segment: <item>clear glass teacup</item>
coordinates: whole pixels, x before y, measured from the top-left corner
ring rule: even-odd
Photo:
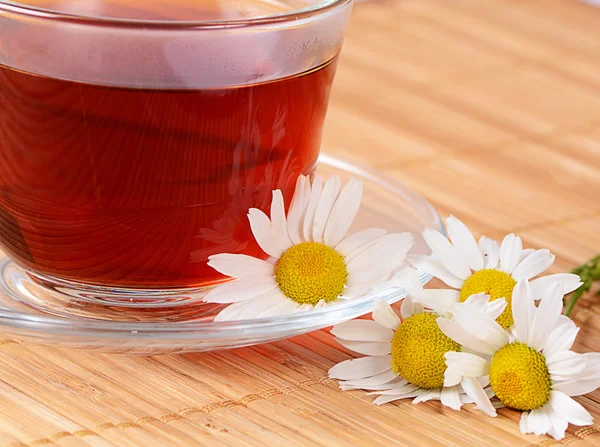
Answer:
[[[0,0],[0,246],[21,269],[47,286],[64,289],[111,292],[126,299],[130,290],[165,292],[206,287],[225,279],[206,265],[209,255],[223,252],[262,255],[251,234],[246,215],[250,206],[268,210],[274,188],[290,198],[296,177],[315,169],[329,94],[352,0],[200,0]]]

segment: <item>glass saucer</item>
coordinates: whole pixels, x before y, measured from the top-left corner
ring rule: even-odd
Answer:
[[[380,288],[362,298],[311,311],[298,312],[291,315],[231,322],[213,322],[214,317],[224,306],[202,303],[203,290],[178,290],[156,296],[152,291],[137,290],[135,299],[127,300],[108,294],[98,297],[97,290],[92,293],[72,293],[68,287],[60,287],[54,279],[51,286],[40,277],[34,277],[5,257],[0,257],[0,337],[72,348],[92,349],[109,352],[145,355],[168,353],[228,349],[274,341],[327,327],[369,313],[375,298],[380,298],[391,304],[404,297],[404,290],[397,288]],[[411,253],[428,254],[428,249],[421,236],[421,230],[428,227],[444,232],[440,216],[425,199],[407,187],[376,172],[322,153],[317,170],[321,175],[339,174],[344,181],[351,177],[360,178],[364,183],[363,203],[351,232],[370,227],[376,227],[395,232],[413,232],[417,242]],[[422,282],[426,283],[431,277],[422,274]]]

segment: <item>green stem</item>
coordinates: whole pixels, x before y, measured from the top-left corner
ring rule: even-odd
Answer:
[[[565,298],[565,306],[564,313],[566,316],[570,316],[576,304],[583,294],[591,290],[593,282],[596,280],[600,280],[600,254],[594,257],[584,264],[574,269],[572,273],[579,275],[583,284],[571,294],[569,299]]]
[[[570,299],[568,300],[564,310],[564,315],[568,316],[569,318],[577,302],[583,294],[584,292],[584,285],[583,285],[574,292],[573,293]]]

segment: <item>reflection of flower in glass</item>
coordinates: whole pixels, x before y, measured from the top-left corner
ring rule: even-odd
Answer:
[[[591,392],[600,387],[600,353],[579,354],[570,350],[579,330],[571,320],[561,315],[564,293],[563,285],[556,283],[550,286],[541,298],[540,306],[536,307],[533,293],[527,280],[520,280],[514,288],[510,311],[515,324],[512,333],[503,329],[495,320],[478,309],[465,303],[454,306],[452,313],[453,319],[438,318],[438,325],[445,335],[467,348],[469,352],[454,352],[446,354],[445,387],[461,384],[480,409],[490,416],[496,416],[496,411],[480,384],[479,379],[489,376],[492,391],[505,406],[523,411],[520,422],[522,433],[549,434],[557,439],[562,439],[569,423],[576,425],[592,425],[593,419],[584,407],[571,398]]]
[[[231,198],[221,217],[213,221],[210,228],[201,228],[196,237],[201,247],[193,251],[190,256],[191,262],[206,262],[209,256],[218,253],[240,253],[246,251],[250,243],[254,244],[247,218],[247,213],[249,208],[267,209],[270,203],[272,190],[293,191],[295,181],[301,170],[294,151],[278,150],[277,145],[285,134],[285,110],[277,109],[271,133],[261,133],[256,121],[244,127],[240,139],[233,151],[230,176],[227,187],[228,196]],[[275,148],[268,152],[261,150],[261,144]]]
[[[407,233],[386,234],[385,230],[367,229],[348,237],[346,235],[358,211],[362,197],[362,182],[352,178],[343,189],[339,176],[332,176],[324,183],[318,175],[311,184],[309,177],[299,176],[287,216],[281,191],[273,191],[270,216],[255,208],[249,210],[248,216],[254,237],[263,251],[272,258],[268,261],[241,254],[219,254],[210,257],[209,265],[221,273],[238,279],[214,288],[204,298],[205,302],[230,303],[214,320],[219,321],[267,317],[325,306],[341,299],[351,299],[364,295],[383,281],[387,281],[404,260],[413,243],[413,237]]]

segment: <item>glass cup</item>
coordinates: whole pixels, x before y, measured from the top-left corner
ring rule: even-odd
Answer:
[[[25,274],[50,288],[92,294],[99,291],[128,300],[139,291],[157,294],[202,289],[225,279],[206,264],[209,255],[224,252],[264,256],[251,235],[246,212],[252,206],[268,211],[272,190],[280,189],[289,201],[298,175],[312,173],[317,160],[329,94],[352,0],[199,0],[0,0],[0,246]]]

